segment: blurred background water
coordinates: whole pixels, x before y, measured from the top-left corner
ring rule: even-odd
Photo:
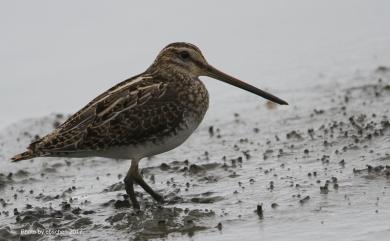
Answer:
[[[163,1],[144,1],[140,2],[120,1],[36,1],[0,1],[0,8],[0,111],[0,128],[21,118],[38,117],[54,112],[73,113],[94,97],[116,83],[143,71],[150,65],[159,51],[169,42],[184,41],[198,45],[210,63],[231,74],[281,96],[293,96],[326,81],[339,81],[349,73],[374,69],[379,64],[390,63],[390,29],[386,25],[390,20],[390,2],[386,0],[379,1],[347,0],[313,1],[309,0],[287,1]],[[212,97],[209,117],[217,117],[224,113],[219,108],[228,105],[237,110],[247,101],[253,101],[256,97],[211,79],[204,78]]]

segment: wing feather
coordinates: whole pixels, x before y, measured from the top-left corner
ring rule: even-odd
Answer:
[[[130,115],[136,107],[138,109],[146,105],[151,106],[154,110],[158,104],[162,102],[161,109],[166,101],[172,103],[176,97],[172,91],[167,91],[169,88],[168,83],[148,77],[137,76],[133,81],[132,85],[130,80],[130,82],[118,84],[116,88],[112,88],[96,98],[81,110],[71,117],[50,134],[44,137],[36,146],[41,152],[74,152],[82,150],[97,149],[97,147],[91,147],[89,142],[93,139],[95,141],[108,142],[102,137],[109,136],[111,132],[116,133],[119,126],[131,125],[131,117],[136,121],[140,120]],[[152,115],[159,114],[155,110]],[[153,115],[149,117],[153,120]],[[100,143],[100,147],[104,144]]]

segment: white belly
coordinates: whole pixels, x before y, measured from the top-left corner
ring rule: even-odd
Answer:
[[[178,132],[174,135],[168,136],[156,143],[149,142],[143,144],[119,147],[110,149],[102,152],[96,153],[96,156],[100,156],[105,157],[117,159],[141,159],[145,157],[149,157],[155,155],[171,150],[180,145],[193,133],[200,123],[191,122],[186,125],[187,127]]]

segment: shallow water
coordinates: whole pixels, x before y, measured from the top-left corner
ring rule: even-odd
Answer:
[[[165,154],[141,162],[145,179],[169,201],[161,207],[153,202],[150,196],[138,189],[142,207],[142,213],[135,213],[123,196],[125,192],[121,182],[130,162],[98,158],[74,159],[42,158],[16,163],[5,162],[8,157],[24,148],[35,136],[48,132],[56,122],[63,121],[64,117],[60,115],[21,121],[6,128],[0,133],[2,167],[0,179],[0,191],[2,206],[0,218],[0,236],[8,240],[19,240],[20,229],[62,230],[63,234],[51,235],[25,235],[26,240],[48,240],[60,237],[64,240],[124,240],[146,240],[162,238],[166,240],[262,240],[310,240],[314,237],[319,240],[385,240],[390,233],[388,221],[390,217],[390,167],[388,107],[390,103],[390,68],[381,67],[355,78],[354,82],[335,85],[329,84],[313,89],[302,95],[294,94],[292,104],[286,107],[250,102],[239,112],[222,119],[214,119],[201,127],[183,146]],[[68,234],[72,231],[82,233]],[[262,213],[258,211],[261,204]]]

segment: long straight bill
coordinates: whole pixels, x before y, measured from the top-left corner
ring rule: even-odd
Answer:
[[[255,94],[271,101],[281,105],[287,105],[289,104],[285,101],[269,93],[255,87],[251,85],[233,77],[224,73],[213,67],[209,65],[208,67],[207,65],[206,75],[224,82]]]

